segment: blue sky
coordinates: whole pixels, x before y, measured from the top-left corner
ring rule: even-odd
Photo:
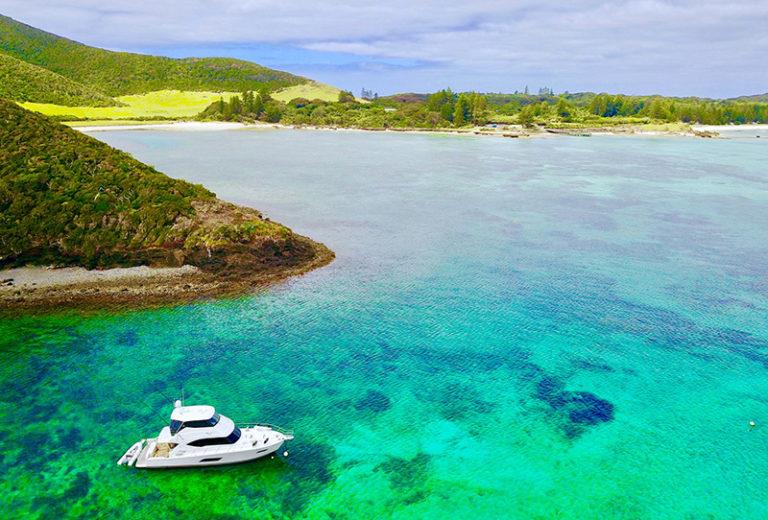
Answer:
[[[234,56],[302,75],[358,92],[362,86],[385,94],[410,91],[425,92],[449,86],[456,90],[509,91],[548,86],[559,92],[591,90],[640,94],[691,95],[721,97],[768,92],[768,0],[630,0],[514,1],[390,0],[386,2],[239,0],[0,0],[0,12],[29,24],[92,45],[113,49],[175,56]]]

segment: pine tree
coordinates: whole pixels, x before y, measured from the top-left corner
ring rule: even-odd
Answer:
[[[465,125],[471,117],[469,95],[465,94],[461,94],[456,101],[453,116],[453,125],[459,127]]]
[[[523,107],[518,116],[518,123],[525,127],[532,127],[534,119],[533,116],[533,105],[528,105]]]
[[[573,107],[567,101],[564,97],[560,97],[556,106],[556,111],[558,116],[564,121],[570,121],[573,109]]]
[[[243,112],[243,105],[240,97],[236,95],[230,99],[230,111],[233,116],[240,116]]]
[[[222,118],[227,121],[231,120],[233,118],[232,107],[231,103],[227,103],[225,102],[223,106],[222,113]]]

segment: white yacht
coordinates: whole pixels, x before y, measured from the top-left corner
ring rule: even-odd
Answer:
[[[254,460],[275,453],[285,442],[293,439],[293,435],[289,432],[271,425],[257,423],[237,425],[230,419],[217,413],[212,406],[183,406],[181,401],[176,401],[169,426],[164,427],[156,438],[144,439],[132,445],[118,461],[118,465],[134,465],[138,468],[162,468],[207,466],[237,463]]]

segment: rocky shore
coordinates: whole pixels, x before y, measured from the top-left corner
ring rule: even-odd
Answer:
[[[46,267],[30,266],[0,270],[0,314],[12,314],[20,311],[48,311],[70,309],[104,309],[137,308],[184,303],[215,297],[244,294],[328,264],[334,259],[334,254],[322,244],[314,243],[314,254],[297,261],[260,267],[252,264],[228,264],[226,270],[206,269],[187,264],[180,267],[156,267],[144,266],[98,270],[90,270],[80,267]]]

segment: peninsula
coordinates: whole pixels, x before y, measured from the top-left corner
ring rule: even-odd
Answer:
[[[0,269],[0,308],[126,305],[164,303],[239,292],[324,265],[335,256],[328,248],[266,218],[257,210],[225,203],[204,187],[168,177],[127,154],[39,114],[26,110],[11,101],[0,100]],[[23,266],[68,267],[65,271],[49,270],[40,282],[39,272]]]

